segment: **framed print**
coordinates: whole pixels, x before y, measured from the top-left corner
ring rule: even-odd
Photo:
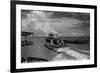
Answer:
[[[51,3],[41,2],[21,1],[11,1],[11,72],[17,72],[36,71],[49,70],[68,69],[87,68],[93,67],[97,67],[97,18],[97,7],[92,5],[85,5],[71,4]]]

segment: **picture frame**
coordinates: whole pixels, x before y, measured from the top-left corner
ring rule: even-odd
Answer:
[[[21,72],[38,71],[53,70],[70,69],[89,68],[93,67],[97,67],[97,6],[93,5],[70,4],[56,3],[41,2],[27,1],[11,1],[11,29],[11,33],[10,37],[11,41],[11,58],[10,65],[11,63],[10,69],[11,67],[11,72]],[[53,25],[52,27],[59,28],[58,31],[63,30],[61,34],[62,36],[59,37],[65,37],[67,36],[68,40],[67,39],[67,43],[73,43],[73,41],[76,45],[76,43],[80,44],[79,40],[84,38],[82,37],[86,36],[86,37],[83,41],[89,37],[88,40],[88,48],[89,50],[86,49],[86,52],[84,50],[84,52],[86,55],[86,58],[89,57],[89,59],[80,61],[74,60],[71,61],[67,58],[69,61],[57,61],[51,62],[52,61],[50,60],[55,58],[53,58],[54,54],[51,58],[52,53],[46,53],[46,57],[42,56],[44,54],[38,54],[40,53],[37,51],[43,52],[41,51],[40,50],[31,52],[33,48],[37,43],[33,46],[30,48],[32,48],[30,52],[29,49],[30,49],[29,46],[27,51],[26,49],[28,48],[21,48],[24,46],[28,46],[26,45],[32,44],[37,41],[37,40],[33,42],[31,41],[30,43],[29,38],[27,42],[27,35],[32,33],[31,38],[32,41],[35,37],[38,38],[44,37],[44,34],[43,36],[39,35],[39,34],[43,33],[41,32],[39,33],[35,32],[33,29],[39,30],[44,32],[45,33],[46,33],[45,38],[47,34],[53,32],[56,33],[55,31],[52,31],[51,27],[48,26],[48,24]],[[67,53],[71,55],[71,56],[75,56],[75,58],[81,59],[80,55],[84,53],[82,53],[80,54],[76,52],[69,49]],[[32,60],[28,60],[28,56],[30,59],[30,55],[32,58],[35,54],[35,57],[39,56],[38,57],[33,59],[36,60],[46,61],[46,60],[50,61],[50,62],[41,62],[32,63],[29,61],[34,61]],[[58,44],[58,42],[56,47],[58,47],[58,45],[62,46],[62,44],[66,42],[65,38],[64,38],[63,42],[62,40],[60,42],[62,43]],[[44,46],[51,49],[48,50],[56,51],[51,48],[53,47],[51,46]],[[75,36],[77,36],[78,34],[79,41],[77,41]],[[27,60],[25,59],[26,57],[28,61],[27,64],[24,60]],[[62,28],[66,27],[67,28],[66,30],[62,29]],[[38,34],[37,35],[33,38],[34,34]],[[73,37],[75,38],[75,41],[72,40]],[[73,25],[74,23],[78,24],[79,25]],[[24,41],[21,40],[23,40],[23,36],[25,37]],[[70,24],[65,24],[66,22],[66,21]],[[52,36],[54,35],[52,34],[48,34]],[[28,27],[29,23],[31,23],[30,26],[29,25]],[[66,33],[66,31],[68,35],[65,35]],[[71,38],[68,38],[68,37],[72,36]],[[81,22],[84,22],[82,25]],[[39,25],[41,25],[42,26],[37,26]],[[50,31],[51,32],[46,32],[48,31]],[[29,21],[32,20],[32,22]],[[57,35],[59,35],[58,32]],[[86,26],[85,24],[86,21]],[[74,30],[76,31],[71,31]],[[34,31],[34,33],[33,35],[33,32]],[[58,53],[57,50],[56,52]],[[88,53],[86,54],[87,51]],[[83,59],[83,54],[82,57]],[[45,58],[47,59],[42,59]],[[73,23],[71,23],[72,21]],[[84,27],[83,25],[84,23]],[[36,26],[34,26],[35,24]],[[42,27],[43,25],[43,29]],[[23,31],[24,29],[24,33]],[[80,37],[81,35],[81,39]],[[68,39],[72,39],[70,40]],[[64,44],[64,48],[65,46]],[[83,47],[82,45],[81,47]],[[69,48],[68,46],[67,48]],[[64,51],[66,51],[65,49]],[[77,51],[79,51],[78,49]],[[47,52],[46,50],[45,52]],[[78,58],[79,56],[80,58]],[[44,24],[41,24],[42,23]],[[61,24],[63,25],[60,25]],[[32,27],[34,28],[31,28]],[[85,28],[82,28],[83,27]],[[48,29],[45,29],[46,28]],[[26,32],[27,31],[29,32]],[[68,31],[70,32],[67,32]],[[59,39],[58,40],[59,42]],[[22,50],[23,49],[25,50]],[[28,52],[30,53],[27,53]],[[71,53],[68,53],[69,52]]]

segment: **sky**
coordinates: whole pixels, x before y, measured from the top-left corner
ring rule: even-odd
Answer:
[[[89,37],[90,31],[90,14],[88,13],[84,13],[68,12],[62,12],[46,11],[42,11],[26,10],[21,10],[21,19],[22,31],[33,32],[34,32],[34,35],[37,36],[46,36],[50,33],[52,33],[56,34],[60,36],[67,37]]]

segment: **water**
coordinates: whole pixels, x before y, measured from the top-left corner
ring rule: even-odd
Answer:
[[[34,57],[41,58],[49,60],[51,60],[58,54],[48,49],[43,46],[45,41],[45,37],[33,37],[35,38],[31,38],[27,39],[30,40],[34,43],[31,45],[21,47],[21,56],[23,57],[27,56],[25,57]],[[82,54],[84,54],[90,56],[90,50],[89,43],[77,44],[73,43],[72,45],[72,43],[68,43],[69,46],[71,50],[72,50],[76,51]],[[86,38],[81,38],[82,40],[86,40]],[[66,38],[64,39],[68,39],[70,38]]]

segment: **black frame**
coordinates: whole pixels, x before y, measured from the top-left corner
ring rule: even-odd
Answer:
[[[11,28],[10,32],[11,32],[10,38],[11,44],[10,43],[11,49],[10,53],[11,52],[10,56],[11,58],[10,64],[12,65],[10,66],[11,70],[9,71],[14,72],[22,72],[37,71],[52,70],[56,70],[67,69],[71,69],[86,68],[97,67],[97,6],[91,5],[84,5],[72,4],[68,4],[54,3],[40,2],[35,2],[31,1],[33,2],[29,1],[11,1]],[[82,65],[68,66],[64,66],[54,67],[50,67],[36,68],[21,69],[16,69],[16,6],[17,4],[28,5],[36,5],[47,6],[51,6],[64,7],[68,7],[81,8],[94,9],[94,48],[95,46],[94,53],[94,64],[86,65]]]

